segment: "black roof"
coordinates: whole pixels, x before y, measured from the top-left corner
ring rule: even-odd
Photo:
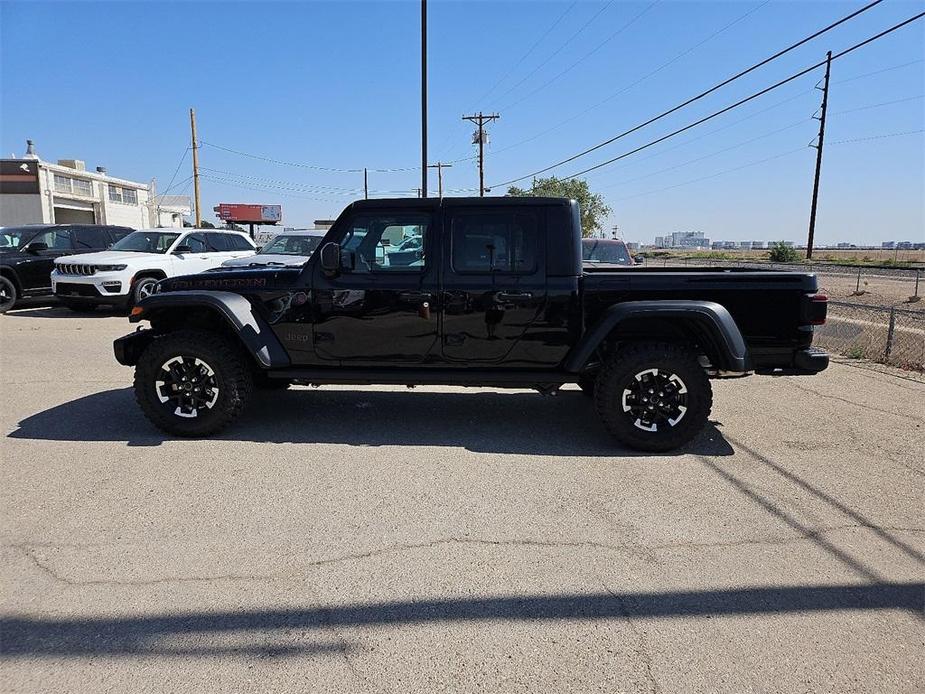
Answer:
[[[508,205],[531,206],[569,205],[572,201],[568,198],[556,197],[499,197],[468,197],[420,198],[388,198],[366,199],[353,202],[349,207],[356,209],[391,207],[412,207],[416,208],[427,207],[438,208],[441,204],[445,207],[485,206],[491,207],[496,206],[502,207]]]

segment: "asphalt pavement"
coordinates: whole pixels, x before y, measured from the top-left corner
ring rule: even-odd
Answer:
[[[440,387],[304,388],[256,397],[242,421],[211,441],[171,440],[148,425],[133,401],[130,370],[113,361],[110,341],[132,329],[124,316],[77,315],[60,308],[31,308],[0,316],[0,543],[0,688],[6,692],[897,692],[925,691],[923,664],[925,537],[925,378],[893,370],[838,363],[817,377],[762,377],[716,382],[711,426],[687,448],[672,455],[643,455],[623,449],[606,436],[589,401],[575,388],[549,398],[532,392]]]

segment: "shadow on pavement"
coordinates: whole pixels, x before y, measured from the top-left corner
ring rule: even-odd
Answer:
[[[124,316],[128,315],[128,310],[110,306],[101,306],[94,309],[75,311],[55,302],[54,303],[44,300],[32,306],[26,304],[18,305],[4,315],[10,318],[69,318],[73,319],[90,318],[104,318],[116,316]]]
[[[353,627],[450,622],[625,619],[801,613],[848,610],[904,610],[920,613],[925,583],[878,583],[874,584],[759,587],[735,589],[647,593],[596,593],[402,601],[293,609],[241,610],[218,612],[172,613],[120,618],[97,617],[52,619],[19,615],[0,618],[0,655],[4,658],[29,657],[184,655],[208,656],[248,652],[282,656],[344,651],[348,646],[304,641],[333,627]],[[248,639],[254,643],[229,649],[228,636]],[[276,637],[290,642],[277,648],[267,647],[267,640]]]
[[[615,457],[649,455],[624,448],[605,432],[589,399],[575,391],[566,391],[555,397],[544,397],[534,393],[389,391],[305,389],[300,388],[286,392],[258,392],[239,421],[212,439],[277,443],[326,443],[359,446],[452,446],[480,452],[534,455]],[[63,441],[123,441],[136,446],[157,445],[171,438],[154,428],[141,414],[130,388],[104,391],[68,402],[23,419],[10,438]],[[711,456],[733,455],[734,451],[713,422],[688,446],[664,455],[697,454]]]

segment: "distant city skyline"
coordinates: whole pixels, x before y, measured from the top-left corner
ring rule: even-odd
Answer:
[[[203,218],[216,223],[212,208],[220,202],[282,204],[286,226],[311,226],[312,220],[335,217],[349,201],[362,197],[365,166],[372,196],[413,196],[420,185],[420,81],[419,6],[417,2],[186,3],[168,6],[163,2],[76,3],[0,1],[0,149],[21,156],[30,137],[45,160],[78,158],[134,181],[157,179],[160,194],[191,194],[188,109],[195,106],[200,126]],[[468,112],[498,112],[486,152],[486,183],[494,196],[505,193],[505,182],[556,163],[633,127],[861,7],[858,2],[755,2],[530,2],[443,2],[429,4],[429,160],[454,163],[442,172],[449,195],[477,195],[478,177]],[[582,175],[613,209],[604,229],[618,224],[625,239],[643,241],[681,229],[697,229],[720,240],[783,239],[805,243],[815,159],[816,113],[820,104],[821,68],[677,137]],[[816,234],[817,245],[925,239],[924,24],[921,20],[834,62]],[[567,176],[632,150],[714,112],[907,18],[921,10],[921,3],[896,0],[876,7],[698,102],[652,125],[541,175]],[[161,27],[182,15],[182,27],[207,27],[209,40],[193,40],[179,49],[165,45],[163,31],[139,31],[138,27]],[[224,45],[220,38],[237,36],[247,27],[247,46]],[[429,183],[432,196],[438,187],[434,170]]]

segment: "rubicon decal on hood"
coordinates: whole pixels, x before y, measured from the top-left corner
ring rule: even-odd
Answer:
[[[254,277],[256,278],[207,278],[179,279],[165,281],[164,285],[167,290],[204,289],[230,289],[253,288],[264,288],[268,285],[266,278]]]

